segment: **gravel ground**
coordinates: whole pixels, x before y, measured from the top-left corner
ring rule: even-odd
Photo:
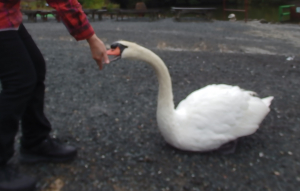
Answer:
[[[144,63],[124,60],[105,66],[104,71],[98,71],[95,63],[92,59],[86,41],[76,42],[68,33],[63,25],[54,21],[33,23],[24,23],[39,46],[47,62],[48,67],[45,111],[53,126],[53,134],[69,144],[77,146],[79,150],[79,157],[71,163],[55,164],[19,165],[23,171],[39,178],[38,191],[92,191],[96,190],[107,191],[182,191],[219,190],[240,191],[291,191],[298,190],[300,185],[300,154],[298,146],[300,142],[300,91],[299,87],[300,77],[300,27],[296,25],[264,25],[257,22],[224,22],[220,21],[208,22],[174,22],[171,18],[152,22],[131,19],[117,22],[105,18],[102,22],[91,22],[98,36],[108,45],[113,42],[120,39],[136,42],[154,51],[164,60],[170,71],[172,78],[175,105],[190,93],[208,84],[219,83],[238,85],[243,88],[255,91],[262,97],[271,95],[276,97],[271,106],[271,111],[255,134],[241,139],[235,154],[223,155],[216,153],[194,153],[177,150],[167,145],[158,131],[155,115],[158,85],[153,70]],[[295,58],[290,61],[286,60],[290,56]],[[14,158],[18,158],[18,152]]]

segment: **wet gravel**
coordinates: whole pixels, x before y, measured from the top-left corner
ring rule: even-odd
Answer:
[[[95,63],[92,59],[86,41],[76,42],[69,35],[63,25],[54,21],[33,23],[24,22],[46,59],[48,68],[45,111],[53,126],[53,135],[70,144],[77,146],[79,151],[78,158],[71,163],[61,164],[20,165],[21,170],[39,178],[38,191],[92,191],[96,190],[107,191],[197,191],[208,190],[275,191],[298,190],[300,185],[300,154],[298,146],[300,142],[299,124],[300,120],[300,70],[299,35],[300,27],[296,25],[263,25],[257,22],[244,23],[240,22],[174,22],[171,18],[152,22],[132,19],[118,22],[107,19],[101,22],[91,22],[97,34],[107,45],[120,39],[136,42],[154,51],[164,60],[170,71],[173,85],[174,101],[176,105],[191,92],[208,84],[223,83],[234,85],[257,92],[260,97],[272,95],[275,99],[271,106],[271,111],[255,134],[240,139],[236,153],[231,155],[222,155],[218,153],[194,153],[177,150],[166,144],[158,130],[155,117],[158,85],[154,72],[146,64],[136,61],[121,60],[106,66],[103,71],[98,71]],[[293,56],[294,60],[286,61],[288,56]]]

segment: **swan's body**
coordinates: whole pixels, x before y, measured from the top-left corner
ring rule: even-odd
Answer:
[[[167,68],[161,59],[155,54],[149,50],[142,47],[134,43],[123,41],[118,41],[117,44],[122,46],[119,54],[123,58],[128,58],[141,60],[150,64],[156,72],[159,83],[159,87],[157,113],[157,120],[159,129],[166,141],[171,145],[179,149],[190,151],[208,151],[218,149],[223,145],[240,137],[252,134],[258,129],[259,125],[268,113],[271,102],[274,97],[269,97],[262,99],[252,96],[253,92],[246,91],[236,86],[224,85],[225,84],[215,85],[209,85],[193,92],[180,102],[176,109],[174,108],[171,79]],[[113,55],[117,55],[112,53],[116,45],[115,43],[108,54]]]

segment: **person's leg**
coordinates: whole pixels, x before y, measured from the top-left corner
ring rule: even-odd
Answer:
[[[17,32],[18,31],[2,31],[0,34],[0,80],[2,85],[2,89],[0,93],[0,190],[13,191],[25,191],[34,190],[36,184],[36,180],[20,173],[9,164],[7,164],[8,160],[13,156],[14,150],[14,140],[19,126],[19,122],[28,102],[32,95],[36,85],[36,74],[30,57],[24,45]]]
[[[19,28],[18,33],[22,40],[26,48],[33,63],[35,71],[37,78],[37,82],[32,96],[28,103],[22,118],[21,124],[22,128],[22,136],[21,143],[23,148],[29,148],[35,145],[39,144],[48,137],[51,130],[51,126],[44,114],[44,98],[45,86],[44,82],[46,73],[46,66],[45,61],[40,51],[33,40],[30,35],[25,28],[22,23]]]
[[[31,98],[28,103],[25,111],[22,118],[22,129],[21,150],[20,161],[23,163],[34,163],[43,161],[46,162],[62,162],[71,160],[75,158],[77,154],[76,148],[68,145],[65,145],[54,139],[49,136],[51,130],[51,126],[44,114],[44,95],[45,87],[44,83],[46,71],[45,61],[40,51],[31,37],[24,26],[21,24],[18,32],[30,56],[36,71],[37,78],[37,82]]]
[[[36,73],[30,57],[21,39],[16,31],[2,31],[0,34],[0,78],[2,86],[2,90],[0,94],[0,164],[5,164],[12,156],[14,152],[14,139],[18,129],[19,122],[28,102],[32,95],[36,85]]]

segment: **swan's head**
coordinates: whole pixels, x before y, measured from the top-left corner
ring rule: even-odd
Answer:
[[[115,56],[110,60],[110,62],[115,61],[122,58],[136,59],[140,56],[139,55],[140,52],[143,48],[135,43],[130,42],[126,41],[118,41],[111,44],[110,48],[112,49],[107,50],[107,55],[111,56]]]

